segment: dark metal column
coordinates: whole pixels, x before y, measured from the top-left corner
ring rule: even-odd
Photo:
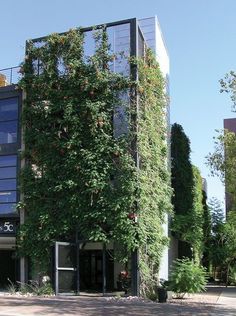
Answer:
[[[131,291],[133,296],[138,296],[140,295],[139,291],[140,283],[139,263],[139,256],[138,249],[136,249],[136,250],[132,252],[131,257]]]
[[[140,163],[138,149],[138,137],[137,139],[138,131],[138,127],[139,105],[139,99],[138,94],[135,87],[131,94],[132,96],[131,103],[133,104],[131,105],[135,110],[135,114],[133,114],[131,119],[134,125],[134,134],[136,136],[131,145],[132,149],[133,155],[137,169],[138,171],[140,168]],[[139,250],[135,249],[131,256],[131,291],[133,296],[139,296],[139,285],[140,281],[139,264]],[[138,58],[138,23],[137,19],[133,19],[131,23],[131,55]],[[131,68],[131,78],[136,81],[138,81],[138,72],[137,65],[133,65]],[[139,208],[138,201],[136,201],[136,213],[139,214]]]
[[[106,245],[104,242],[103,246],[102,255],[102,263],[103,279],[103,296],[105,296],[106,292]]]
[[[79,295],[80,293],[80,273],[79,258],[80,244],[78,240],[76,242],[76,294]]]

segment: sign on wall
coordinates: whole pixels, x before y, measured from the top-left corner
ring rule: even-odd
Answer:
[[[0,223],[0,234],[14,234],[15,236],[16,230],[16,222],[14,222],[10,220],[1,220]]]

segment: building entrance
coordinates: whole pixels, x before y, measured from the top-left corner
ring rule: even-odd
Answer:
[[[92,249],[88,250],[80,249],[79,258],[80,280],[80,291],[97,292],[103,292],[103,277],[104,277],[103,273],[105,273],[106,285],[106,290],[111,291],[114,289],[114,262],[112,254],[113,253],[112,249],[108,254],[108,251],[105,252],[105,256],[104,258],[102,250]]]
[[[14,283],[16,282],[16,264],[15,251],[11,250],[0,250],[0,288],[6,288],[9,284],[9,280]]]
[[[114,266],[113,249],[104,246],[103,243],[95,242],[85,242],[81,241],[76,244],[64,242],[56,242],[55,247],[55,288],[56,294],[62,293],[83,292],[91,292],[104,293],[107,291],[112,291],[114,288]]]

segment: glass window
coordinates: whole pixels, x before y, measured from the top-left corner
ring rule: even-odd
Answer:
[[[0,168],[0,179],[11,178],[16,178],[16,167],[7,167],[3,168]]]
[[[130,55],[130,24],[129,23],[125,24],[108,27],[107,29],[108,37],[108,41],[112,50],[110,51],[116,55],[116,57],[114,60],[110,65],[110,69],[115,72],[119,73],[123,75],[128,76],[130,75],[130,67],[128,59]]]
[[[95,40],[93,35],[93,31],[88,31],[84,33],[84,53],[85,57],[89,57],[93,55],[94,55],[96,47],[95,49]]]
[[[122,103],[114,107],[113,122],[114,137],[117,138],[122,135],[128,133],[128,126],[129,126],[127,109],[129,108],[129,102],[130,100],[129,95],[129,91],[125,91],[121,93],[120,93],[119,97]]]
[[[59,271],[59,292],[62,293],[67,293],[74,292],[76,288],[76,272],[74,271]]]
[[[15,155],[10,155],[8,156],[0,156],[0,167],[16,166],[17,160],[17,156]]]
[[[16,169],[17,161],[17,156],[15,155],[10,155],[6,156],[0,156],[0,215],[3,214],[11,214],[16,212],[16,209],[15,204],[17,201],[17,194],[16,187],[17,183],[16,179],[17,167]]]
[[[3,203],[16,202],[16,191],[8,191],[4,192],[0,192],[0,203]]]
[[[75,266],[76,258],[75,254],[76,256],[75,246],[69,245],[59,245],[59,261],[58,266],[61,267],[66,268],[64,267],[70,268],[74,268]]]
[[[0,99],[0,121],[15,120],[19,119],[18,118],[18,98],[10,98],[8,99]]]
[[[7,179],[5,180],[0,180],[0,191],[16,190],[16,179]]]
[[[1,122],[0,125],[0,144],[6,144],[15,143],[17,140],[17,121],[10,121],[6,122]]]
[[[144,40],[140,30],[139,28],[138,37],[138,57],[143,57],[144,55],[144,47],[145,43],[144,45]]]
[[[0,204],[0,214],[11,214],[16,212],[16,204],[14,203],[9,203],[7,204]]]

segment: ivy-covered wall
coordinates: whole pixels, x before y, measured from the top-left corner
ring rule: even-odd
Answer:
[[[172,191],[170,181],[170,175],[168,167],[168,146],[167,141],[168,137],[167,112],[167,97],[165,93],[165,82],[160,70],[159,66],[150,50],[147,50],[145,59],[138,62],[139,78],[139,86],[138,84],[139,98],[138,129],[138,150],[140,157],[139,186],[140,227],[142,234],[141,269],[141,277],[144,285],[152,283],[155,285],[158,274],[158,270],[164,247],[168,245],[168,240],[163,231],[163,224],[166,219],[166,214],[170,214],[172,210],[171,199]]]
[[[157,276],[160,259],[163,248],[168,242],[162,233],[162,226],[166,212],[171,210],[170,197],[171,193],[169,174],[167,170],[167,146],[166,101],[164,91],[164,82],[159,67],[151,53],[147,52],[145,60],[131,60],[132,67],[138,67],[139,83],[109,70],[109,64],[115,57],[109,51],[106,33],[103,29],[95,32],[96,50],[93,56],[85,58],[83,50],[84,36],[80,30],[72,30],[63,35],[53,34],[46,38],[42,45],[37,46],[32,42],[28,42],[27,55],[22,67],[23,78],[20,84],[26,95],[23,106],[22,121],[25,149],[21,157],[27,162],[21,173],[21,190],[24,196],[23,206],[27,213],[25,224],[21,226],[18,238],[19,253],[29,257],[46,271],[50,261],[50,250],[55,240],[74,240],[76,230],[84,240],[109,242],[114,240],[122,246],[124,261],[128,258],[130,252],[138,248],[141,255],[140,266],[143,289],[149,287]],[[123,91],[131,91],[131,102],[135,93],[139,93],[139,112],[135,102],[125,109],[130,125],[127,134],[115,139],[113,132],[113,116],[115,107],[121,106],[126,107],[119,96]],[[133,154],[133,143],[139,152],[141,168],[137,168]],[[133,222],[134,213],[138,216],[138,223]]]

